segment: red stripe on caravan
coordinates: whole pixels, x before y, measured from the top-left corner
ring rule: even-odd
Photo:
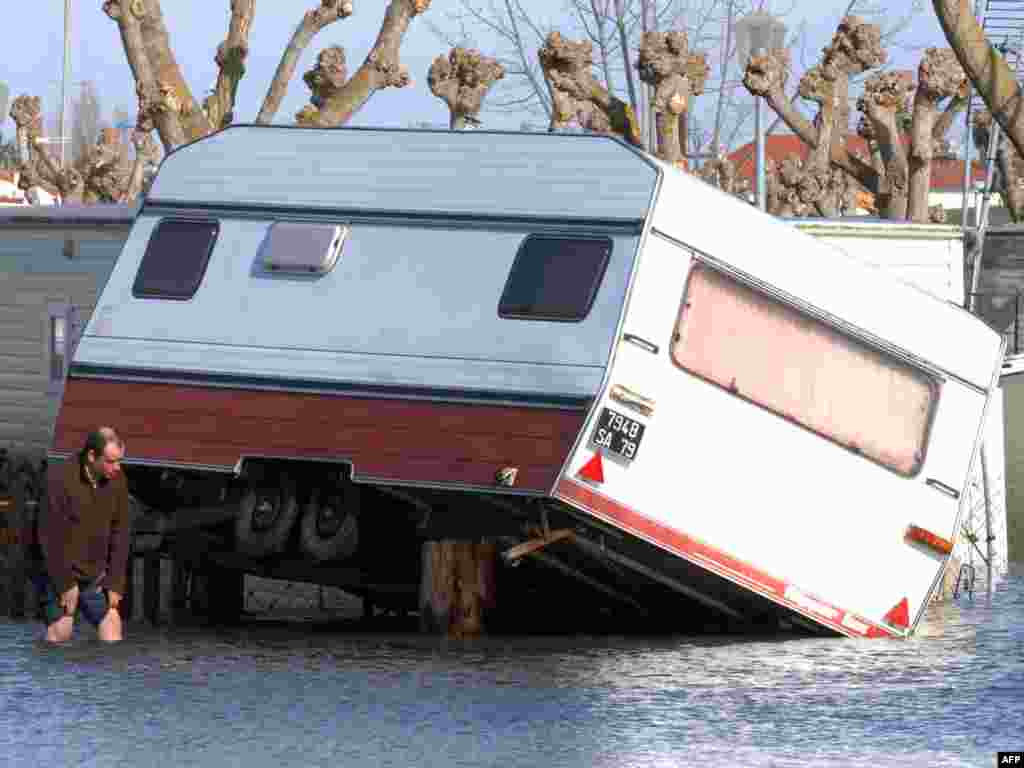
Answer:
[[[791,609],[846,636],[855,637],[900,637],[898,633],[868,621],[807,594],[798,588],[720,550],[654,520],[585,486],[563,477],[556,486],[555,497],[615,524],[633,534],[650,541],[688,560]]]

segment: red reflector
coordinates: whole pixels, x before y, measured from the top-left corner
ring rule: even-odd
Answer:
[[[904,598],[899,602],[883,617],[883,621],[894,627],[907,628],[909,625],[909,607],[907,598]]]
[[[929,531],[914,525],[909,525],[906,535],[909,539],[919,542],[933,549],[942,554],[948,554],[952,552],[953,546],[952,542]]]
[[[603,466],[600,452],[595,454],[579,471],[578,476],[591,481],[600,483],[604,483]]]

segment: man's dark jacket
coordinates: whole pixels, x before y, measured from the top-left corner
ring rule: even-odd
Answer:
[[[98,476],[95,489],[89,480],[83,465],[76,457],[55,468],[49,477],[47,509],[39,521],[38,537],[47,572],[60,594],[74,586],[78,580],[91,581],[103,575],[102,586],[124,595],[130,540],[130,515],[128,487],[123,473],[118,474],[112,481]]]

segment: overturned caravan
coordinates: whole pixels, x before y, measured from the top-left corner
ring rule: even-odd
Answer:
[[[776,621],[853,637],[906,636],[914,630],[939,579],[958,525],[964,489],[1003,357],[1003,339],[973,315],[859,261],[611,138],[575,135],[235,126],[180,149],[165,159],[73,357],[50,455],[66,458],[95,424],[111,421],[125,434],[133,491],[149,505],[229,511],[238,549],[260,557],[298,549],[309,559],[382,567],[405,551],[400,569],[418,571],[415,549],[394,549],[394,540],[482,536],[509,543],[513,556],[559,558],[610,595],[643,605],[649,595],[667,615],[713,615],[731,622]]]

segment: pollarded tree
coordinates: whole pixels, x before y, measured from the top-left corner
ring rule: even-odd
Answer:
[[[125,168],[118,145],[102,134],[95,144],[87,148],[76,165],[60,168],[43,146],[41,106],[39,98],[22,95],[16,98],[12,104],[10,115],[17,128],[17,144],[19,148],[19,187],[31,198],[34,188],[41,188],[52,194],[59,195],[62,201],[75,203],[118,202],[133,199],[139,192],[136,188],[130,198],[126,194],[134,189],[128,183],[137,176],[143,176],[146,165],[154,161],[156,148],[148,130],[136,130],[133,138],[137,151],[131,169]]]
[[[639,122],[631,105],[613,94],[594,76],[593,47],[590,41],[570,41],[556,31],[549,34],[537,54],[548,86],[551,103],[551,130],[565,129],[573,123],[586,130],[617,135],[638,148],[643,146]],[[704,54],[690,52],[685,32],[649,33],[644,34],[637,63],[641,80],[655,90],[653,104],[658,120],[657,156],[678,167],[684,165],[678,117],[688,109],[690,100],[703,92],[709,69]]]
[[[75,168],[57,168],[47,154],[35,145],[41,137],[41,125],[37,125],[38,98],[33,109],[28,96],[17,107],[26,114],[18,119],[24,184],[39,182],[69,200],[114,200],[137,194],[156,149],[146,136],[155,131],[165,152],[232,124],[238,87],[245,74],[250,31],[255,15],[255,0],[230,0],[230,17],[227,35],[214,54],[219,73],[214,89],[201,104],[196,101],[175,56],[165,24],[160,0],[103,0],[102,9],[118,26],[125,54],[134,79],[138,101],[137,124],[133,141],[137,148],[137,166],[129,170],[114,162],[114,149],[101,140],[87,151],[83,162]],[[340,47],[329,47],[318,56],[316,66],[302,78],[311,90],[310,102],[295,116],[298,125],[329,127],[346,124],[377,90],[408,85],[412,81],[400,60],[399,48],[412,20],[429,9],[431,0],[389,0],[377,39],[362,65],[350,79],[347,74],[344,52]],[[353,0],[320,0],[319,5],[305,13],[285,49],[255,122],[266,125],[273,120],[288,89],[300,57],[320,30],[353,14]]]
[[[687,112],[691,97],[702,95],[710,70],[704,53],[690,53],[687,32],[681,31],[664,32],[648,32],[643,34],[637,64],[640,80],[654,89],[653,107],[656,115],[658,140],[657,155],[665,161],[682,168],[686,167],[683,151],[683,137],[679,135],[679,116]]]
[[[869,159],[852,152],[848,146],[849,116],[846,106],[850,79],[886,62],[879,27],[852,15],[843,19],[830,45],[824,49],[821,64],[809,71],[801,85],[800,96],[819,104],[818,116],[811,122],[786,98],[784,87],[789,58],[787,50],[772,50],[751,57],[743,83],[752,94],[763,99],[812,150],[805,173],[819,177],[810,187],[826,189],[833,200],[844,199],[848,204],[861,189],[873,195],[880,216],[928,222],[941,214],[928,206],[931,160],[956,116],[966,105],[966,77],[951,50],[930,48],[925,53],[917,72],[917,83],[909,72],[880,72],[867,79],[858,107],[864,114],[859,130],[872,152]],[[824,184],[823,165],[826,159],[829,165],[845,173],[841,177],[829,172],[830,184]],[[901,117],[913,102],[909,133],[903,129]],[[781,184],[792,187],[793,179]]]
[[[549,34],[537,54],[547,82],[551,99],[551,130],[565,129],[575,121],[581,128],[599,133],[616,134],[638,148],[642,143],[640,128],[635,112],[629,104],[611,93],[593,74],[592,44],[588,41],[571,41],[556,31]]]
[[[166,150],[223,128],[232,122],[238,86],[245,73],[250,31],[255,15],[255,0],[231,0],[228,34],[215,53],[218,75],[214,90],[201,105],[195,101],[175,58],[164,22],[159,0],[105,0],[103,10],[119,25],[122,43],[138,89],[140,112],[152,122]],[[411,80],[400,61],[399,48],[412,19],[427,11],[431,0],[389,0],[378,37],[361,67],[348,79],[342,49],[330,48],[318,57],[317,67],[304,77],[312,92],[310,103],[295,116],[300,125],[327,127],[346,124],[378,89],[406,86]],[[352,0],[321,0],[319,6],[306,12],[285,49],[256,120],[260,125],[272,122],[295,71],[299,59],[317,33],[334,22],[351,16],[354,10]]]
[[[467,124],[480,125],[479,115],[485,96],[493,84],[505,76],[504,67],[493,58],[485,56],[477,50],[455,47],[445,56],[438,56],[433,62],[428,73],[428,84],[432,93],[446,103],[450,112],[450,126],[453,130],[465,128]]]

